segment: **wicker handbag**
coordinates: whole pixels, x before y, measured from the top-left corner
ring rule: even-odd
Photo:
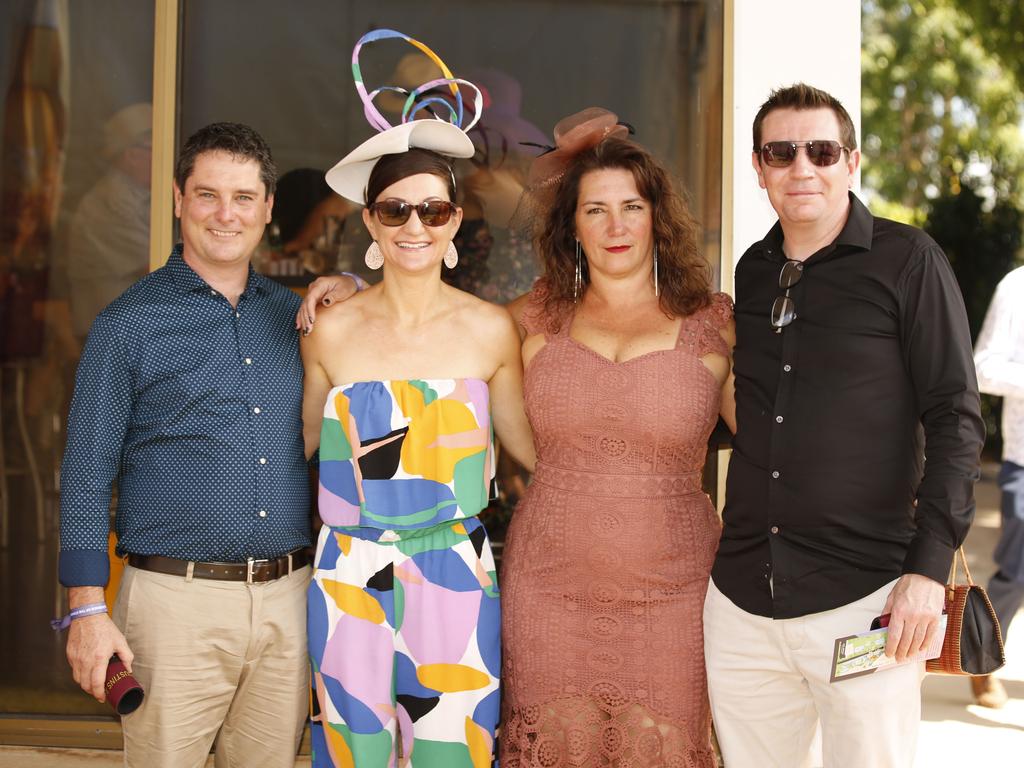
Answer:
[[[933,673],[955,675],[988,675],[1004,665],[1005,657],[1001,632],[995,612],[983,587],[974,584],[968,567],[964,550],[960,547],[953,560],[949,580],[946,586],[945,607],[947,622],[942,648],[939,657],[926,661],[926,671]],[[957,584],[957,557],[962,561],[967,583]]]

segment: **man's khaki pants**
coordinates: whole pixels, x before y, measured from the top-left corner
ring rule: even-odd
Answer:
[[[873,618],[880,614],[895,581],[861,599],[839,608],[794,619],[776,620],[744,612],[721,593],[711,581],[705,603],[704,614],[705,653],[712,713],[726,768],[804,768],[821,764],[813,759],[811,747],[820,720],[824,768],[909,768],[913,765],[920,717],[920,684],[924,674],[924,662],[911,663],[829,683],[835,638],[868,631]]]
[[[216,768],[292,767],[308,711],[308,673],[305,606],[311,570],[308,566],[274,581],[256,584],[177,577],[126,567],[112,616],[134,653],[133,674],[146,691],[142,707],[122,719],[126,765],[142,768],[187,768],[203,765],[216,738]]]

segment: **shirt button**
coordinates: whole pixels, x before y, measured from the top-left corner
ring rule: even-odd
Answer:
[[[260,457],[259,459],[259,463],[262,465],[264,465],[267,463],[267,459],[264,457]]]
[[[775,418],[776,422],[780,424],[783,423],[784,419],[784,417],[780,415]]]
[[[780,475],[779,471],[772,471],[771,475],[773,479],[777,479],[781,476]]]
[[[245,364],[247,365],[251,365],[252,363],[252,359],[247,357],[247,358],[244,359]]]
[[[211,288],[210,293],[211,295],[216,296],[217,294],[216,290],[212,289]]]
[[[778,534],[779,530],[778,526],[771,526],[770,530],[772,534]]]
[[[268,514],[266,510],[260,510],[258,514],[260,518],[266,518]]]
[[[791,365],[787,364],[783,366],[783,370],[786,372],[790,372],[792,369]]]
[[[259,408],[258,406],[253,408],[253,413],[258,414],[262,413],[261,412],[260,406]]]
[[[240,312],[236,311],[235,313],[235,317],[238,318],[240,317]]]

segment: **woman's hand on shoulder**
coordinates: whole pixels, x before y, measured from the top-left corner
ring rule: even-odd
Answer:
[[[352,274],[320,276],[309,285],[305,296],[296,317],[295,324],[296,329],[301,330],[307,335],[311,332],[316,319],[318,309],[324,309],[345,301],[368,286],[365,282],[360,283],[360,279]]]

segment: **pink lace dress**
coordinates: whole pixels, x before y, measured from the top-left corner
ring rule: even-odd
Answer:
[[[525,373],[526,407],[538,445],[538,463],[532,484],[512,518],[502,567],[503,715],[500,739],[502,768],[584,766],[710,768],[714,765],[703,653],[702,607],[720,531],[720,520],[700,485],[708,438],[719,412],[720,386],[700,358],[710,354],[730,354],[719,332],[732,315],[730,297],[717,293],[710,305],[684,319],[676,347],[615,364],[571,338],[566,321],[534,357]],[[544,332],[545,320],[536,310],[526,320],[530,332]]]

